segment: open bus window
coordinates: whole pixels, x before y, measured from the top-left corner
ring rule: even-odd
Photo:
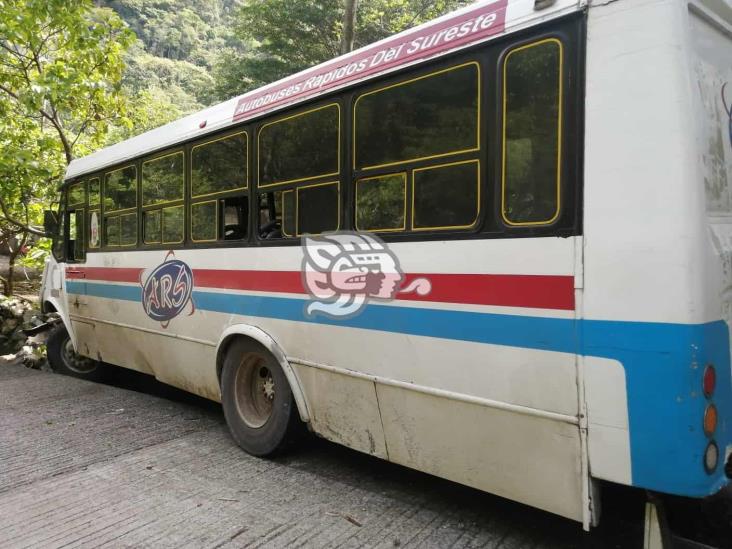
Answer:
[[[328,182],[301,186],[294,189],[261,193],[259,199],[259,236],[263,239],[274,239],[286,237],[298,237],[304,234],[319,234],[338,230],[340,215],[340,182]]]
[[[233,241],[245,239],[248,233],[248,198],[244,196],[236,196],[215,200],[209,200],[195,203],[191,205],[191,240],[198,243],[203,242],[211,242],[219,240]]]

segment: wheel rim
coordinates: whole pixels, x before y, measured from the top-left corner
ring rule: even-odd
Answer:
[[[236,406],[240,417],[246,425],[252,428],[259,428],[265,425],[272,415],[275,395],[275,385],[271,370],[266,365],[265,357],[256,353],[252,353],[243,358],[237,371],[234,386],[236,399]]]
[[[64,364],[68,369],[78,374],[88,374],[94,371],[97,367],[96,362],[89,358],[80,356],[75,352],[70,338],[67,338],[62,347],[62,353],[61,353]]]

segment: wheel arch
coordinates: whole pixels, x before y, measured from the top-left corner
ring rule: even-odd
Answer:
[[[289,384],[302,422],[310,422],[310,416],[304,391],[294,370],[287,359],[285,353],[273,338],[259,327],[246,324],[237,324],[229,327],[222,333],[216,348],[216,373],[220,384],[224,358],[229,345],[238,338],[244,338],[252,340],[260,344],[271,353],[281,366]]]

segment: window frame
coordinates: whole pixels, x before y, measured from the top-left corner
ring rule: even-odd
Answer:
[[[351,144],[352,168],[355,173],[363,173],[367,171],[414,163],[463,154],[481,152],[482,118],[481,105],[483,101],[483,91],[482,86],[483,76],[479,59],[473,58],[469,60],[434,69],[430,72],[406,79],[361,93],[354,95],[352,111],[352,129]],[[477,86],[477,103],[476,146],[468,149],[462,149],[438,154],[412,158],[381,164],[369,166],[358,167],[357,150],[357,110],[359,101],[368,96],[380,93],[384,91],[457,70],[469,66],[475,66],[477,70],[476,80]],[[469,57],[479,57],[476,55]]]
[[[331,181],[321,182],[305,185],[297,186],[290,190],[295,190],[295,230],[297,234],[293,238],[299,238],[304,234],[315,236],[327,233],[339,231],[341,226],[341,207],[342,197],[340,180],[333,180]],[[336,185],[337,199],[337,225],[335,229],[318,233],[301,233],[299,230],[299,217],[300,209],[299,190],[324,186],[327,185]],[[282,214],[284,217],[284,209]],[[283,198],[283,205],[284,203],[284,196]]]
[[[407,170],[396,172],[391,172],[383,174],[359,178],[354,179],[354,198],[353,203],[354,209],[353,226],[356,231],[364,232],[391,233],[403,232],[407,230],[408,205],[409,183],[409,174]],[[358,194],[359,184],[366,181],[371,181],[377,179],[381,179],[393,176],[402,176],[404,192],[403,203],[403,216],[402,227],[396,228],[362,229],[358,227]]]
[[[220,198],[213,198],[213,199],[191,202],[190,209],[189,225],[191,242],[195,244],[225,242],[225,240],[219,238],[219,218]],[[193,208],[197,206],[212,204],[213,202],[215,214],[215,228],[216,236],[212,239],[204,239],[200,240],[193,237]],[[241,241],[245,241],[249,239],[244,239]]]
[[[205,140],[190,144],[189,159],[187,164],[188,182],[189,180],[187,196],[192,203],[205,198],[209,198],[213,196],[226,195],[230,193],[239,193],[249,191],[251,178],[250,173],[250,149],[249,131],[246,128],[238,127],[236,131]],[[245,162],[246,172],[245,185],[241,187],[197,195],[193,195],[193,162],[194,150],[229,138],[238,136],[243,134],[246,139]]]
[[[342,160],[342,137],[343,123],[340,100],[341,96],[335,96],[333,101],[303,110],[299,110],[292,114],[286,116],[276,117],[272,120],[260,125],[257,129],[257,141],[256,154],[257,176],[256,181],[257,190],[261,189],[265,189],[315,180],[341,176],[343,171]],[[333,172],[289,180],[263,184],[261,182],[261,134],[264,129],[270,126],[315,112],[336,106],[337,112],[337,171]]]
[[[412,169],[411,186],[412,192],[411,196],[412,200],[411,205],[410,228],[410,232],[439,231],[458,230],[475,229],[481,218],[481,199],[482,201],[481,190],[482,183],[481,174],[481,161],[479,157],[475,159],[471,159],[421,167]],[[468,225],[452,226],[420,227],[415,227],[415,215],[416,185],[416,173],[459,165],[470,164],[477,164],[477,175],[476,186],[477,190],[476,197],[476,214],[472,223]]]
[[[564,157],[563,143],[565,118],[564,107],[565,99],[565,49],[564,42],[558,37],[554,35],[549,35],[509,46],[504,51],[500,57],[500,65],[499,69],[501,74],[500,97],[501,132],[499,141],[501,150],[500,157],[500,220],[509,227],[536,227],[553,225],[562,215],[562,172]],[[507,67],[511,55],[547,43],[556,43],[559,47],[559,57],[557,131],[556,190],[556,208],[553,216],[549,220],[519,222],[511,221],[506,215],[506,182],[507,142],[506,138],[507,122]]]
[[[185,150],[181,148],[176,150],[165,152],[162,154],[146,157],[141,160],[140,177],[140,200],[138,206],[143,211],[160,207],[164,207],[167,205],[180,202],[182,203],[185,199],[186,181],[186,173]],[[145,179],[144,175],[145,165],[168,157],[178,155],[179,154],[183,156],[182,168],[182,185],[180,197],[172,200],[167,200],[159,202],[154,202],[149,204],[145,204],[145,187],[144,185]]]

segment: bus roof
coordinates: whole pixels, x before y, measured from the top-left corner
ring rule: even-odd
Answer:
[[[68,180],[206,135],[252,119],[284,109],[327,93],[366,81],[410,65],[480,43],[521,28],[580,9],[588,0],[558,0],[546,9],[535,9],[535,0],[482,0],[444,16],[298,73],[185,117],[71,162],[64,178]]]

